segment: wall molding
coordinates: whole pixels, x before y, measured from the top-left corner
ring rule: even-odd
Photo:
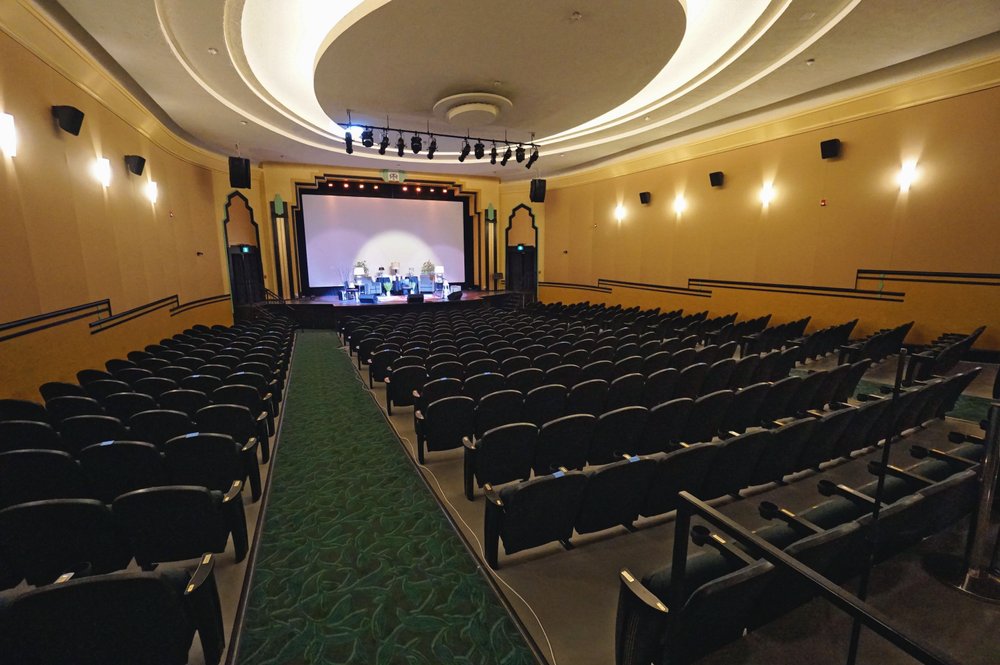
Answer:
[[[598,286],[605,286],[625,288],[674,294],[679,295],[709,298],[712,296],[711,290],[691,287],[690,281],[688,287],[683,287],[646,283],[642,283],[608,279],[604,278],[598,278]]]
[[[779,283],[705,279],[699,278],[689,278],[688,285],[696,287],[700,286],[712,289],[724,289],[779,293],[824,297],[831,297],[855,299],[874,300],[889,302],[904,302],[905,292],[839,287],[819,286]]]
[[[965,285],[976,286],[989,286],[1000,287],[1000,274],[994,273],[973,273],[918,271],[867,269],[858,269],[856,273],[855,284],[856,289],[861,281],[913,283]]]
[[[611,293],[612,289],[607,287],[570,283],[541,281],[537,283],[539,287],[560,288],[564,288],[589,291],[604,293]]]

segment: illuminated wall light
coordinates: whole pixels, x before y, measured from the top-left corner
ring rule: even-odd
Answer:
[[[0,113],[0,152],[9,157],[15,157],[17,144],[15,126],[13,116],[5,113]]]
[[[776,191],[774,188],[772,183],[767,182],[763,184],[760,194],[761,203],[766,207],[773,201],[776,195]]]
[[[678,194],[675,199],[673,204],[673,208],[674,212],[678,215],[682,214],[686,209],[687,205],[684,197],[682,194]]]
[[[626,212],[623,205],[620,204],[615,207],[614,214],[615,218],[620,224],[624,220]]]
[[[104,187],[108,187],[110,185],[111,177],[111,165],[109,159],[105,158],[97,158],[94,163],[92,168],[94,176]]]
[[[154,181],[149,181],[146,185],[145,190],[145,194],[149,201],[153,204],[157,203],[158,195],[158,184]]]
[[[917,175],[916,166],[916,160],[908,160],[903,162],[897,177],[897,181],[901,192],[908,192],[911,185],[916,179]]]
[[[419,187],[415,187],[415,191],[418,193],[420,193],[422,190],[422,188],[418,186]]]

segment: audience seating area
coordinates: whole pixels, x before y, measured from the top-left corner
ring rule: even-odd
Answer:
[[[225,551],[231,537],[236,563],[243,560],[249,548],[243,494],[248,484],[252,502],[261,498],[260,464],[267,464],[290,356],[295,325],[282,318],[269,318],[235,326],[197,326],[105,364],[105,368],[78,371],[78,383],[52,382],[40,385],[41,402],[0,398],[0,588],[11,589],[0,596],[0,635],[12,643],[0,645],[14,662],[77,663],[135,662],[144,649],[156,648],[171,656],[155,661],[185,663],[194,633],[198,631],[207,663],[218,663],[223,651],[222,619],[213,575],[214,555]],[[200,560],[197,570],[158,567],[161,563]],[[106,624],[97,619],[80,622],[79,616],[106,617]]]

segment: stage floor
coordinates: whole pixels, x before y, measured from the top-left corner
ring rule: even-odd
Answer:
[[[334,307],[366,307],[423,304],[438,304],[485,300],[491,297],[503,295],[507,293],[506,291],[463,291],[460,300],[449,301],[446,297],[441,297],[430,294],[424,294],[424,299],[422,303],[409,303],[406,296],[381,296],[377,303],[364,303],[357,300],[342,300],[336,295],[327,295],[284,300],[287,305],[330,305]]]
[[[265,307],[285,315],[291,315],[303,328],[335,329],[339,319],[348,316],[364,315],[376,311],[418,311],[425,310],[442,311],[438,308],[455,308],[488,306],[491,299],[498,298],[502,299],[513,293],[505,291],[463,291],[461,300],[451,300],[426,293],[423,302],[408,303],[406,296],[387,296],[380,298],[378,303],[363,303],[356,300],[343,301],[336,295],[328,295],[290,299],[277,303],[268,303]]]

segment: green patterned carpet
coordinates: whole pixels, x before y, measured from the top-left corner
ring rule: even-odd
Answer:
[[[407,459],[399,443],[369,396],[362,390],[348,356],[339,350],[339,340],[333,332],[307,331],[299,333],[273,480],[239,650],[239,663],[257,665],[497,663],[507,665],[536,662],[507,613]]]

